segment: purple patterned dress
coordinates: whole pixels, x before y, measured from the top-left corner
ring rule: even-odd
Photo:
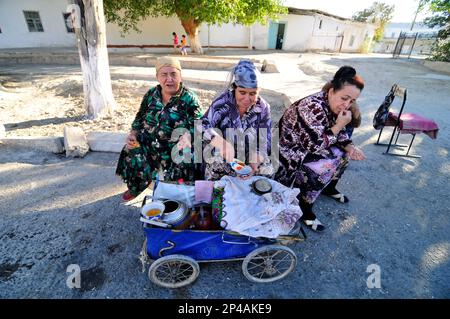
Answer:
[[[294,182],[294,187],[300,188],[302,198],[309,203],[313,203],[332,178],[340,178],[348,164],[348,159],[343,148],[351,142],[345,130],[340,131],[336,137],[330,129],[335,124],[336,116],[331,111],[328,102],[328,96],[326,92],[320,92],[306,97],[295,102],[286,110],[279,122],[280,134],[280,167],[274,179],[290,187]]]
[[[263,98],[259,96],[255,104],[241,118],[237,107],[233,90],[227,90],[214,100],[209,108],[202,118],[203,136],[205,143],[209,143],[214,135],[214,131],[219,131],[223,138],[233,140],[231,133],[234,133],[235,151],[236,157],[244,161],[249,164],[249,145],[255,145],[257,152],[269,155],[271,143],[271,127],[270,106]],[[205,179],[210,180],[217,180],[225,175],[236,176],[235,171],[231,169],[230,165],[222,160],[204,164],[204,169]],[[238,138],[239,134],[243,134],[244,138]],[[258,129],[264,129],[260,131],[260,136],[258,137]]]

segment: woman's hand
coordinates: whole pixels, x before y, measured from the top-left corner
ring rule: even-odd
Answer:
[[[213,139],[212,138],[211,145],[219,150],[221,157],[225,159],[227,163],[234,161],[234,147],[227,141],[220,136],[216,135]]]
[[[338,115],[336,119],[336,124],[332,127],[331,128],[332,131],[335,136],[338,135],[341,130],[350,122],[352,118],[352,114],[351,112],[347,110],[348,111],[341,111]]]
[[[349,144],[345,149],[348,155],[351,160],[362,160],[366,159],[366,158],[363,151],[360,149],[351,144]]]
[[[252,169],[251,173],[246,176],[242,177],[243,176],[237,176],[240,178],[245,180],[248,179],[254,175],[258,174],[259,172],[259,167],[264,161],[265,157],[258,152],[255,152],[257,153],[253,153],[250,157],[250,160],[256,160],[256,162],[254,163],[249,163],[248,166],[250,166]]]
[[[187,132],[180,136],[180,137],[177,144],[176,145],[178,150],[182,150],[186,148],[191,148],[191,137],[189,132]]]
[[[342,128],[346,126],[351,120],[352,118],[352,114],[350,111],[346,110],[344,110],[339,113],[336,120],[336,124],[342,127]]]
[[[126,149],[129,150],[136,148],[140,146],[139,142],[137,140],[137,135],[135,131],[131,131],[127,137],[126,140]]]
[[[238,178],[244,180],[246,180],[252,177],[252,176],[257,174],[259,170],[259,164],[256,164],[252,163],[248,165],[252,168],[252,171],[247,175],[237,175]]]
[[[252,169],[252,173],[251,171],[250,176],[256,175],[259,171],[259,165],[261,164],[250,163],[249,165]]]

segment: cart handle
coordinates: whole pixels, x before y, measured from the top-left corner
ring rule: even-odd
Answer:
[[[141,207],[142,207],[146,204],[147,198],[151,200],[153,199],[153,196],[151,195],[148,195],[144,196],[144,197]]]
[[[170,246],[162,248],[161,248],[158,253],[159,257],[163,257],[163,253],[168,250],[172,249],[176,246],[174,242],[169,240],[166,241],[166,243]]]
[[[237,237],[229,234],[227,234],[231,237],[228,239],[225,238],[227,232],[223,232],[222,235],[222,239],[223,243],[234,244],[239,244],[243,245],[254,244],[256,248],[257,244],[251,241],[249,236],[245,236],[247,240],[248,241],[242,242],[244,241],[231,241],[230,238],[235,238]],[[241,235],[239,235],[242,237],[245,237]]]

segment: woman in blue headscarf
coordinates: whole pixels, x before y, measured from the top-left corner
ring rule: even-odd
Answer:
[[[231,71],[228,88],[214,100],[202,119],[203,135],[203,142],[210,145],[209,150],[216,149],[219,154],[211,156],[211,152],[207,151],[203,153],[205,161],[204,170],[205,180],[217,180],[225,175],[236,176],[235,172],[228,163],[232,162],[236,158],[251,166],[252,170],[251,175],[259,173],[260,164],[268,162],[268,155],[270,155],[271,137],[271,127],[270,106],[263,98],[259,96],[260,90],[258,82],[258,71],[251,60],[241,60]]]

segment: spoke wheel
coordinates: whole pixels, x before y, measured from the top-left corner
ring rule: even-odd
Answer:
[[[290,248],[279,245],[270,245],[261,247],[253,251],[245,257],[242,266],[243,273],[247,279],[253,282],[264,283],[271,282],[282,279],[290,273],[295,267],[297,262],[297,258],[294,252]]]
[[[195,281],[198,276],[200,271],[198,263],[193,259],[189,257],[181,255],[170,255],[158,259],[151,264],[148,275],[150,280],[155,284],[167,288],[177,288],[185,286]]]

